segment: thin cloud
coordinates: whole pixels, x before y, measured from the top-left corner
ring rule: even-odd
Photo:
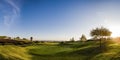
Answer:
[[[4,21],[4,25],[8,26],[9,27],[13,24],[16,19],[17,21],[17,19],[20,15],[20,5],[15,2],[20,1],[18,0],[4,0],[4,1],[7,6],[3,6],[6,7],[7,7],[6,10],[6,12],[3,17]],[[3,8],[3,10],[4,10],[4,9]],[[7,9],[8,9],[8,10],[7,11]]]
[[[13,7],[14,10],[15,8],[15,11],[19,12],[20,8],[19,7],[17,4],[15,4],[14,0],[4,0]]]

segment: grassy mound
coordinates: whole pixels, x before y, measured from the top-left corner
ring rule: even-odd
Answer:
[[[87,42],[84,43],[82,42],[77,42],[61,45],[45,45],[35,46],[31,46],[27,47],[28,51],[32,56],[32,60],[40,60],[38,59],[45,60],[120,60],[120,53],[119,55],[120,51],[120,45],[119,43],[115,43],[107,42],[107,46],[105,46],[105,47],[101,49],[99,46],[99,41],[95,42],[97,41],[91,41]]]
[[[6,46],[0,46],[0,60],[29,60],[30,57],[27,53],[26,49],[22,47],[16,46],[14,46],[10,45],[12,46],[8,45],[4,45]]]
[[[27,49],[30,51],[28,51],[32,56],[33,57],[32,60],[40,60],[38,59],[45,60],[85,60],[92,57],[93,56],[99,54],[97,53],[101,53],[99,51],[95,51],[98,47],[98,42],[88,42],[84,43],[80,42],[74,42],[76,43],[71,43],[64,45],[47,45],[49,44],[46,45],[32,46],[27,47]],[[90,53],[91,51],[92,55]],[[91,57],[88,57],[89,56]]]
[[[89,41],[87,42],[77,42],[62,44],[64,45],[58,44],[52,44],[54,43],[50,44],[52,43],[48,44],[50,43],[45,44],[47,43],[40,45],[36,45],[24,47],[16,46],[12,45],[8,45],[0,46],[0,60],[120,60],[120,43],[109,42],[105,43],[107,44],[103,46],[105,47],[101,48],[99,46],[99,41]]]

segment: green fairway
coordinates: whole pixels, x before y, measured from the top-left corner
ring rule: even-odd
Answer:
[[[20,60],[119,60],[120,58],[120,44],[118,43],[109,43],[107,47],[106,46],[107,50],[105,50],[101,51],[99,47],[99,41],[95,42],[97,41],[90,41],[88,42],[76,42],[63,45],[55,44],[49,44],[35,45],[24,47],[17,46],[11,45],[0,46],[0,60],[17,60],[15,59]]]
[[[89,59],[94,60],[92,59],[97,60],[99,60],[97,58],[101,59],[101,58],[103,59],[105,58],[101,55],[104,53],[99,50],[99,42],[94,41],[90,42],[92,41],[88,42],[84,42],[86,43],[80,42],[70,43],[67,45],[46,45],[34,46],[30,46],[26,48],[30,51],[27,51],[32,55],[32,59],[35,60],[41,59],[42,60],[91,60]],[[100,55],[101,57],[100,58],[98,57],[96,56]]]

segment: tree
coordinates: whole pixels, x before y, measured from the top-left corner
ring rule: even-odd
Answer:
[[[23,40],[27,40],[27,38],[23,38]]]
[[[11,40],[11,37],[8,37],[9,40]]]
[[[20,37],[16,37],[15,40],[20,40]]]
[[[98,28],[96,28],[92,30],[91,30],[90,34],[92,37],[97,39],[98,40],[99,38],[100,42],[100,46],[101,48],[102,41],[103,39],[110,38],[110,37],[112,33],[109,29],[102,27]]]
[[[80,39],[80,41],[84,41],[83,42],[87,41],[87,39],[85,35],[83,33]]]
[[[75,41],[73,36],[70,40],[70,42],[74,42]]]
[[[33,37],[30,37],[31,42],[33,39]]]
[[[110,31],[109,30],[109,29],[102,27],[100,28],[96,28],[92,30],[91,29],[90,35],[95,38],[96,37],[98,39],[105,38],[109,38],[110,37],[112,32]]]

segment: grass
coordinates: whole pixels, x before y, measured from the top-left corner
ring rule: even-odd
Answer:
[[[108,42],[106,47],[101,50],[99,47],[99,41],[91,41],[87,42],[79,42],[69,43],[61,45],[60,43],[60,45],[57,43],[48,43],[37,45],[30,46],[24,47],[17,46],[11,45],[0,46],[0,60],[120,60],[120,43],[115,43],[111,42],[113,43],[109,42]]]
[[[0,60],[29,60],[30,56],[27,52],[25,48],[20,47],[11,45],[6,45],[4,46],[0,46]]]
[[[85,60],[89,58],[92,58],[87,56],[92,56],[97,54],[100,52],[98,51],[95,52],[93,51],[97,49],[95,48],[98,48],[96,44],[99,44],[96,42],[88,42],[84,43],[80,42],[82,43],[78,42],[74,42],[76,43],[71,43],[64,45],[46,45],[34,46],[30,46],[26,48],[30,51],[27,51],[34,57],[31,59],[38,60],[38,59],[45,60]],[[90,52],[94,52],[92,54],[89,54]]]

